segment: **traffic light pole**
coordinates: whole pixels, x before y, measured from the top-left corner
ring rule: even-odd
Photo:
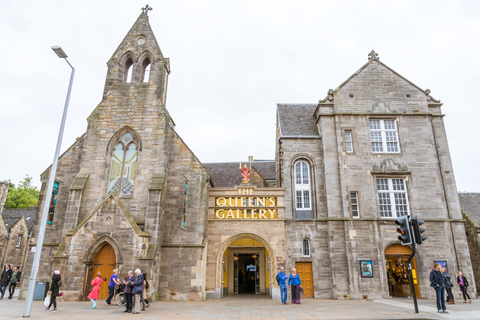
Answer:
[[[414,303],[415,313],[419,313],[418,308],[417,299],[415,290],[413,277],[412,274],[411,261],[413,258],[416,252],[416,248],[414,240],[412,243],[412,253],[408,259],[408,268],[409,272],[410,284],[413,295],[413,299]]]

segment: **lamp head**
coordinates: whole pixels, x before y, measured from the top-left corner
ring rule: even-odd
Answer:
[[[67,55],[60,46],[51,46],[52,50],[56,53],[59,58],[65,58],[69,57]]]

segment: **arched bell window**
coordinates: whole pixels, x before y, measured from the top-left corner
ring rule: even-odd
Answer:
[[[133,66],[133,62],[132,58],[129,57],[125,62],[125,71],[124,78],[126,83],[130,83],[132,82]]]
[[[121,195],[132,195],[133,193],[135,176],[136,175],[137,159],[138,152],[137,147],[130,132],[126,132],[118,142],[113,150],[108,185],[107,192],[114,190]]]
[[[142,82],[149,82],[151,66],[151,63],[150,58],[146,57],[143,61],[142,63],[143,73],[142,78]]]

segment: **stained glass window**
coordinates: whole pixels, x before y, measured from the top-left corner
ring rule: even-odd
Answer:
[[[132,195],[133,193],[135,174],[136,176],[137,157],[138,153],[137,148],[130,133],[124,134],[112,153],[112,157],[109,177],[108,182],[107,192],[114,190],[119,194],[128,195]]]

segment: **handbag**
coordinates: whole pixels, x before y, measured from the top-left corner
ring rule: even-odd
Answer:
[[[15,284],[17,281],[17,279],[11,278],[10,280],[10,284]]]
[[[44,306],[47,307],[50,305],[51,296],[49,294],[45,297],[44,302]]]
[[[300,296],[303,296],[304,293],[303,288],[299,288]]]

